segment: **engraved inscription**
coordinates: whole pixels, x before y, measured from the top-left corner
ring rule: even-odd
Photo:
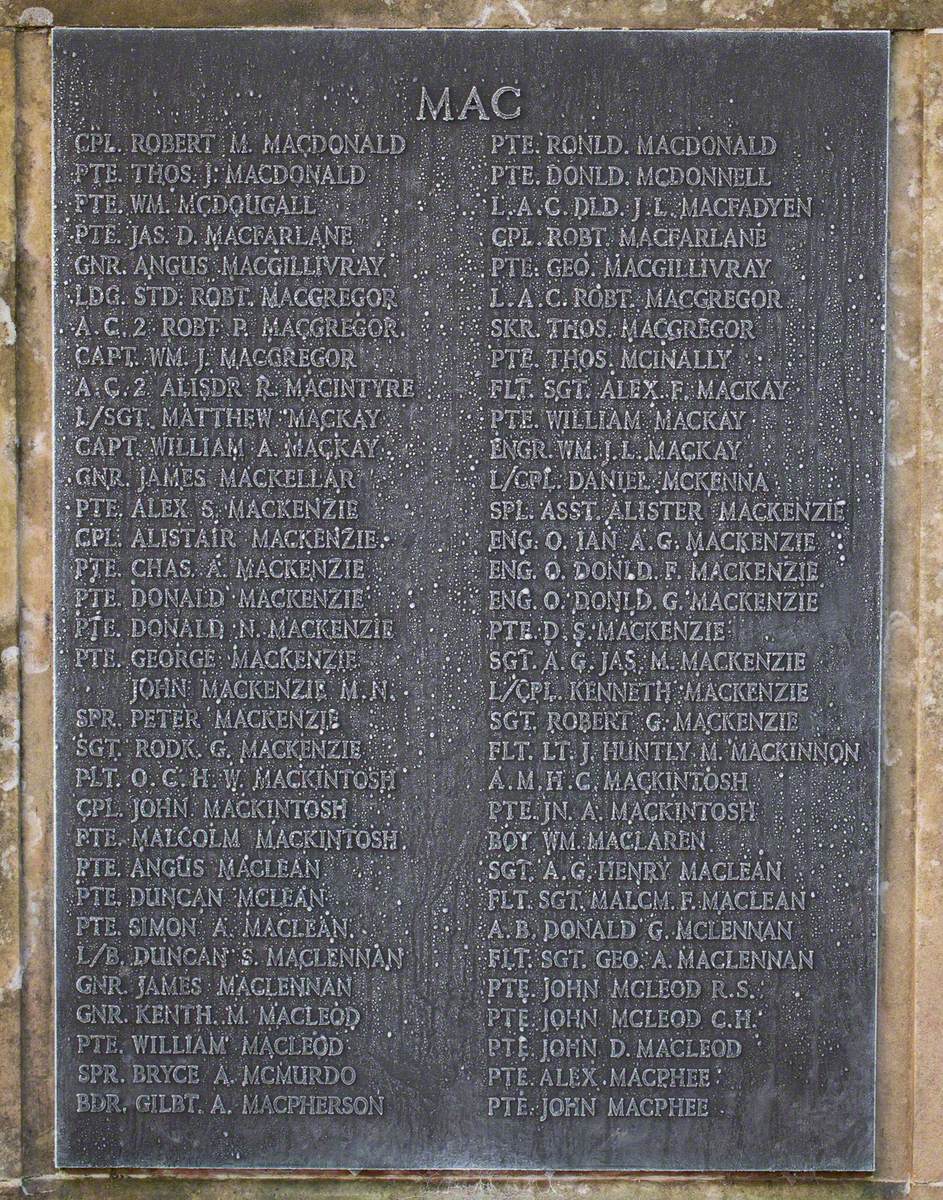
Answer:
[[[886,37],[880,34],[707,34],[58,31],[55,36],[56,688],[58,1160],[66,1166],[867,1170],[872,1160],[883,413]]]

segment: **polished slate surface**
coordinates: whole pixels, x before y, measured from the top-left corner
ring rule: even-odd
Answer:
[[[880,586],[886,37],[848,34],[56,33],[56,301],[58,1152],[60,1165],[736,1169],[869,1169],[872,1149]],[[785,611],[756,613],[754,598],[789,593]],[[830,761],[790,762],[801,743]],[[336,153],[307,135],[344,133]]]

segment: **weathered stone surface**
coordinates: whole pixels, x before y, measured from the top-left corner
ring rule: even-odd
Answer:
[[[192,1174],[186,1178],[146,1178],[139,1176],[112,1176],[106,1184],[103,1176],[39,1178],[28,1181],[25,1194],[61,1200],[192,1200],[782,1200],[894,1200],[907,1194],[903,1185],[865,1181],[771,1182],[726,1182],[720,1177],[673,1180],[616,1179],[597,1176],[519,1177],[503,1181],[495,1179],[403,1179],[398,1181],[351,1177],[344,1179],[299,1179],[246,1177],[212,1178]]]
[[[919,519],[920,347],[922,112],[923,37],[917,33],[895,36],[892,47],[889,204],[886,502],[885,507],[885,560],[888,568],[885,595],[884,656],[885,727],[883,753],[883,805],[881,887],[881,946],[878,1033],[878,1175],[883,1178],[904,1178],[909,1171],[912,1065],[910,1000],[913,960],[913,818],[915,789],[917,608],[920,549],[912,533]]]
[[[197,6],[182,0],[67,0],[35,6],[23,0],[1,0],[0,15],[7,24],[23,26],[70,25],[197,27],[205,26],[274,25],[401,28],[417,27],[522,28],[743,28],[924,29],[943,22],[942,0],[761,0],[582,0],[564,5],[551,0],[339,0],[206,0]]]
[[[17,620],[16,461],[15,320],[15,210],[14,133],[15,94],[14,35],[3,33],[0,37],[0,1175],[19,1175],[19,1015],[21,972],[19,933],[19,812],[18,775],[19,717]]]
[[[943,737],[943,346],[943,262],[939,250],[943,229],[943,35],[926,35],[925,144],[923,215],[923,334],[922,357],[923,389],[921,556],[920,703],[917,825],[917,885],[915,999],[914,1177],[922,1181],[939,1181],[943,1176],[943,965],[943,755],[940,748]]]
[[[18,411],[20,450],[20,636],[23,726],[30,731],[23,745],[21,785],[22,801],[22,948],[23,964],[23,1175],[44,1174],[52,1158],[52,852],[52,819],[51,520],[51,331],[49,301],[51,286],[49,76],[48,34],[39,31],[17,36],[18,316],[21,328],[18,344]]]

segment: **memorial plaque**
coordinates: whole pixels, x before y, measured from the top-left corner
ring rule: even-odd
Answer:
[[[58,1163],[63,1166],[742,1170],[869,1170],[873,1148],[882,496],[887,35],[877,33],[69,31],[55,33],[55,400]]]

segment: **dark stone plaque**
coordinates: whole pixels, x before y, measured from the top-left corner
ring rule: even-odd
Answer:
[[[58,1161],[63,1166],[744,1170],[866,1170],[872,1167],[881,583],[887,37],[883,34],[72,31],[55,33],[56,693]]]

